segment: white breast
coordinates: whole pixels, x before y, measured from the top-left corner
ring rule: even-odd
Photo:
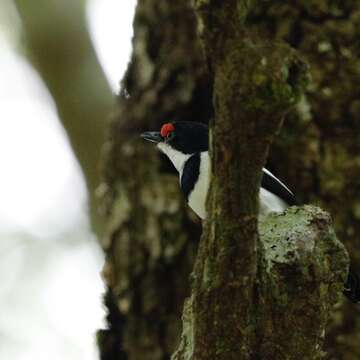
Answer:
[[[167,144],[163,142],[157,143],[157,147],[165,154],[166,154],[173,164],[176,169],[179,173],[181,179],[182,172],[185,164],[185,162],[194,154],[185,154],[172,148],[172,147]]]

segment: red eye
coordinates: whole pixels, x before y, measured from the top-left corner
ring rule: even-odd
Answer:
[[[173,131],[175,131],[174,125],[170,123],[168,123],[163,125],[160,132],[162,137],[164,137],[164,138],[169,136]]]

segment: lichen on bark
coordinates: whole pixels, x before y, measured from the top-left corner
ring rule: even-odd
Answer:
[[[322,347],[331,306],[338,302],[347,273],[348,258],[345,248],[336,237],[330,216],[321,209],[311,206],[306,206],[301,208],[293,207],[280,214],[272,214],[259,218],[259,245],[257,278],[251,295],[254,307],[251,320],[244,332],[254,332],[254,343],[247,349],[243,348],[237,354],[225,353],[228,359],[309,359],[322,359],[324,354]],[[201,359],[196,352],[196,320],[194,295],[185,302],[183,317],[183,330],[181,343],[171,360],[188,360]],[[208,359],[221,359],[228,343],[214,338],[215,355],[206,354]],[[236,340],[241,343],[243,334],[238,333]],[[243,299],[232,299],[239,306]],[[204,312],[212,311],[207,306],[204,302]],[[211,325],[217,326],[209,323],[208,332],[213,332]],[[210,291],[206,284],[201,291]],[[225,295],[223,300],[226,304]]]
[[[293,207],[280,214],[272,214],[260,219],[259,225],[260,241],[260,258],[257,284],[256,288],[257,304],[256,310],[258,328],[256,354],[260,358],[295,359],[320,359],[324,357],[323,345],[327,326],[333,305],[339,301],[347,274],[348,264],[348,255],[343,245],[336,237],[330,215],[317,207],[305,206],[301,208]]]
[[[360,257],[358,236],[360,229],[358,206],[359,201],[360,153],[360,119],[359,94],[360,68],[360,48],[358,39],[360,35],[360,2],[356,0],[336,1],[327,0],[321,1],[300,0],[295,2],[260,1],[255,4],[247,21],[247,25],[265,36],[286,41],[299,51],[310,62],[312,81],[305,94],[303,106],[288,114],[281,132],[272,147],[268,165],[273,172],[281,175],[284,182],[295,191],[301,202],[318,204],[331,213],[337,235],[346,246],[351,256],[352,266],[359,269]],[[360,307],[343,300],[335,309],[326,337],[326,349],[331,359],[342,359],[356,360],[360,358],[360,321]]]

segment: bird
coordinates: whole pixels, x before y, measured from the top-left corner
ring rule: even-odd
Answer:
[[[142,139],[155,143],[159,150],[167,156],[179,174],[179,179],[180,187],[186,201],[192,210],[203,220],[207,218],[206,203],[207,194],[210,184],[210,178],[211,174],[209,150],[209,130],[207,125],[199,122],[191,121],[173,121],[162,125],[160,131],[147,131],[141,134]],[[282,212],[292,205],[300,205],[294,194],[288,187],[266,168],[263,168],[261,184],[259,192],[259,215],[266,215],[272,212]],[[342,293],[355,303],[360,302],[360,278],[350,265],[348,276]]]

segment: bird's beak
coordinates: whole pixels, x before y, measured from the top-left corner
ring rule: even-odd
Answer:
[[[150,132],[145,132],[141,134],[141,137],[145,139],[146,140],[156,143],[158,143],[163,141],[163,137],[161,136],[160,132],[156,132],[152,131]]]

